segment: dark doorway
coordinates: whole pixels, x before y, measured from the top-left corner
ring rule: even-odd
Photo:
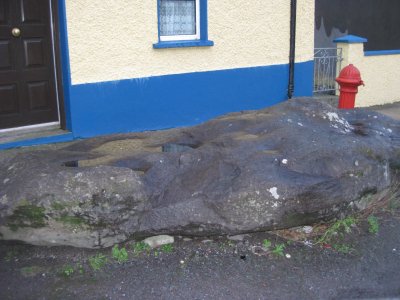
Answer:
[[[0,129],[55,122],[59,121],[59,117],[55,62],[55,50],[53,43],[53,20],[51,0],[0,0]]]

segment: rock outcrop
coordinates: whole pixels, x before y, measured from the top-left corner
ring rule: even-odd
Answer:
[[[50,150],[45,147],[0,152],[0,238],[19,240],[38,245],[67,245],[92,248],[106,247],[131,238],[162,234],[197,236],[235,234],[303,225],[342,216],[365,208],[372,202],[398,190],[400,159],[400,123],[377,113],[362,109],[340,111],[315,99],[296,99],[262,110],[229,114],[194,127],[162,131],[101,137],[58,146]]]

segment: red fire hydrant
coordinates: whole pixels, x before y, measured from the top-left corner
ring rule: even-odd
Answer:
[[[358,87],[361,85],[365,85],[361,78],[360,71],[352,64],[350,64],[341,71],[339,76],[336,80],[340,86],[340,93],[338,109],[353,109],[355,106],[355,99],[358,92]]]

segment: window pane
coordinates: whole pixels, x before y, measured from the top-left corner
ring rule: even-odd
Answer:
[[[160,36],[177,35],[196,35],[196,0],[160,0]]]

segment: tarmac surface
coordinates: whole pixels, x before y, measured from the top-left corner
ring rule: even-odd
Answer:
[[[209,240],[184,240],[177,237],[172,250],[153,250],[139,254],[134,253],[133,242],[121,246],[128,250],[128,260],[120,264],[111,256],[111,249],[97,250],[86,250],[64,247],[38,247],[5,243],[0,243],[0,299],[400,299],[400,252],[399,215],[400,211],[398,209],[376,214],[380,230],[375,234],[369,233],[368,222],[364,219],[359,219],[357,223],[341,242],[340,249],[336,244],[312,245],[311,240],[297,241],[286,240],[268,233],[261,233],[245,236],[242,241],[231,241],[224,238]],[[259,249],[265,239],[271,240],[273,249],[276,245],[285,244],[282,255],[253,250]],[[90,267],[89,258],[101,254],[105,255],[109,262],[99,270],[95,271]]]
[[[316,224],[311,233],[305,234],[305,227],[283,232],[250,234],[231,240],[224,237],[192,240],[176,237],[173,247],[141,251],[137,240],[119,246],[127,249],[128,259],[119,263],[113,258],[111,249],[91,250],[66,247],[39,247],[0,241],[0,299],[400,299],[400,200],[394,196],[365,214],[355,216],[355,221],[350,226],[337,230],[330,240],[321,241],[320,235],[331,227]],[[400,120],[400,103],[371,108]],[[108,262],[97,270],[93,269],[94,258],[103,255]],[[270,248],[263,248],[266,239],[271,242]],[[375,223],[366,219],[372,215],[377,218]],[[275,250],[281,246],[283,251]]]
[[[377,106],[371,107],[367,109],[369,109],[386,115],[390,117],[395,119],[400,120],[400,102],[395,102],[395,103]]]

